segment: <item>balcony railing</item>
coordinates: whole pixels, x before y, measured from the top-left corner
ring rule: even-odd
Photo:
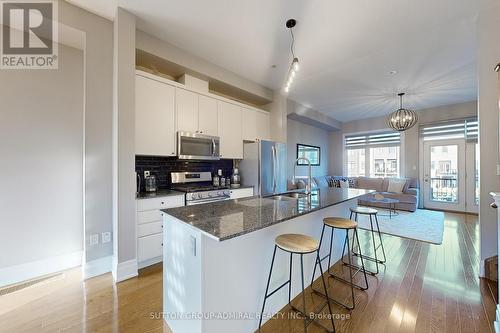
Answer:
[[[450,202],[458,202],[458,182],[457,178],[431,178],[430,181],[431,182],[430,191],[431,200],[435,201]]]

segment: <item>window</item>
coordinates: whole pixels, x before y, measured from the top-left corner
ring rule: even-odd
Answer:
[[[297,158],[301,157],[305,157],[306,158],[310,161],[312,167],[313,166],[319,166],[320,164],[320,147],[301,144],[297,144]],[[297,162],[297,165],[305,165],[309,164],[305,161],[301,160]]]
[[[400,173],[400,133],[396,132],[385,132],[362,135],[349,135],[345,137],[346,161],[347,176],[352,177],[360,176],[381,177],[399,177]]]
[[[348,149],[347,152],[347,176],[352,177],[365,176],[365,149]]]
[[[399,147],[378,147],[376,148],[370,148],[370,177],[399,177]]]

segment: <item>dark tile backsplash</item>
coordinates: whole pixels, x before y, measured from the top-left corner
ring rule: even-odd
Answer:
[[[175,157],[142,156],[135,156],[135,169],[137,173],[141,178],[141,187],[140,192],[145,191],[144,183],[144,171],[149,170],[156,178],[158,189],[169,189],[171,184],[170,175],[171,172],[177,172],[186,171],[195,172],[208,171],[215,175],[218,169],[222,169],[224,177],[231,175],[233,167],[233,159],[223,159],[216,161],[193,161],[179,160]]]

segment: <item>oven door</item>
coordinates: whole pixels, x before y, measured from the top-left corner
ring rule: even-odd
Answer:
[[[177,141],[177,154],[179,159],[188,160],[220,160],[220,138],[218,137],[205,135],[197,133],[185,132],[178,132]]]

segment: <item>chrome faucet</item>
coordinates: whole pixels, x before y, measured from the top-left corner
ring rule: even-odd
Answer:
[[[295,186],[296,172],[297,161],[303,160],[307,162],[308,164],[308,182],[306,185],[306,189],[305,194],[310,194],[311,192],[312,179],[311,174],[311,163],[309,159],[305,157],[298,157],[294,163],[293,176],[293,177],[292,181]]]

